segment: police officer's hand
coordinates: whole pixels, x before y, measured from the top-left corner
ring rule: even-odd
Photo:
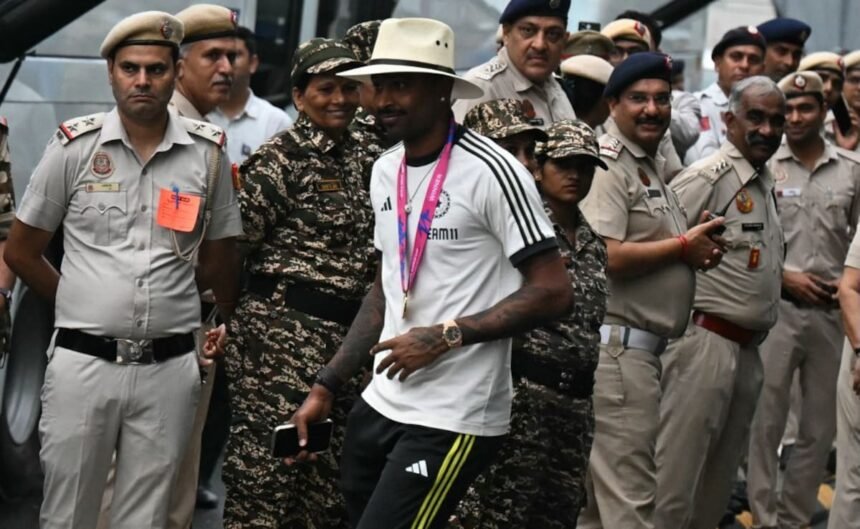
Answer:
[[[828,282],[812,274],[801,272],[790,271],[786,270],[783,274],[782,287],[793,297],[797,300],[812,305],[819,306],[833,304],[834,294],[826,288]]]
[[[370,350],[370,355],[375,355],[383,351],[391,351],[382,360],[377,367],[376,374],[381,374],[388,370],[387,377],[392,380],[399,372],[399,380],[404,381],[411,373],[433,362],[442,354],[450,349],[442,336],[442,324],[430,327],[418,327],[410,329],[407,333],[379,343]]]
[[[703,212],[698,225],[692,228],[685,234],[687,245],[682,256],[683,261],[695,269],[706,270],[716,267],[720,262],[725,250],[725,242],[718,234],[712,233],[724,224],[724,217],[718,217],[708,222],[707,217],[709,212]]]
[[[851,127],[847,133],[843,135],[838,125],[835,120],[832,124],[835,139],[838,146],[849,150],[854,151],[860,143],[860,119],[857,114],[851,109],[849,109],[849,114],[851,118]]]
[[[202,352],[202,356],[199,360],[200,365],[207,366],[212,364],[214,358],[223,356],[225,352],[224,347],[226,343],[227,334],[225,325],[222,324],[206,332],[206,341],[203,346]]]
[[[289,422],[296,425],[300,448],[307,445],[308,425],[325,420],[330,415],[334,400],[334,394],[320,384],[314,384],[305,400],[291,418]],[[288,458],[283,461],[288,465],[298,462],[313,461],[317,459],[317,455],[303,450],[293,458]]]

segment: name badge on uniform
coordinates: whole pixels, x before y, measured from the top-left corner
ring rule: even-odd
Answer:
[[[764,227],[764,223],[742,223],[742,231],[746,232],[751,231],[763,231]]]
[[[316,188],[318,192],[334,192],[343,190],[343,185],[340,179],[326,179],[320,181],[316,183]]]
[[[648,197],[651,198],[658,198],[662,196],[662,194],[660,190],[656,189],[648,189]]]
[[[246,144],[242,144],[241,150],[241,154],[244,156],[249,156],[252,152],[252,151],[250,146]]]
[[[109,192],[120,192],[120,184],[115,182],[111,183],[89,183],[84,186],[86,193]]]
[[[783,198],[783,197],[787,198],[800,197],[802,193],[802,188],[784,188],[776,190],[776,194],[778,198]]]

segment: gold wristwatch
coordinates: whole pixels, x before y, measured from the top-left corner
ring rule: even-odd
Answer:
[[[450,349],[462,346],[462,332],[455,320],[448,320],[443,323],[442,335],[444,340]]]

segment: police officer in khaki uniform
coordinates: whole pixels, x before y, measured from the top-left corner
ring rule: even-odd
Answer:
[[[595,433],[586,485],[588,501],[576,524],[579,529],[636,527],[652,529],[656,484],[654,451],[659,415],[660,387],[660,357],[668,338],[680,336],[686,327],[693,298],[696,268],[711,268],[720,261],[720,249],[707,235],[722,222],[718,219],[689,229],[677,199],[665,183],[665,159],[657,151],[671,120],[671,59],[661,53],[645,52],[634,55],[615,67],[605,90],[614,119],[600,139],[600,157],[610,169],[598,169],[581,209],[587,221],[606,241],[609,259],[609,297],[606,317],[600,329],[600,350],[594,392]],[[656,301],[654,292],[666,294]]]
[[[238,204],[230,182],[229,164],[223,152],[224,136],[219,128],[177,116],[167,108],[173,90],[183,23],[165,12],[143,12],[123,20],[110,31],[101,47],[117,106],[112,111],[69,120],[61,125],[32,176],[11,231],[4,258],[34,292],[54,302],[56,331],[42,388],[41,457],[45,478],[41,528],[90,529],[95,526],[113,452],[117,451],[115,492],[111,509],[111,527],[167,527],[167,512],[182,457],[190,436],[201,385],[194,333],[201,325],[197,286],[211,286],[227,317],[238,294],[235,237],[242,233]],[[63,227],[65,255],[59,272],[42,255],[57,228]]]
[[[187,8],[175,15],[185,24],[186,33],[180,48],[180,61],[177,75],[176,90],[171,101],[180,115],[194,119],[206,121],[205,115],[212,111],[229,98],[233,74],[233,65],[236,54],[237,18],[235,13],[226,7],[209,4],[197,4]]]
[[[612,40],[598,31],[588,30],[581,30],[570,34],[564,52],[565,57],[570,57],[582,55],[594,55],[608,62],[615,48],[615,45]]]
[[[748,494],[756,526],[798,529],[807,525],[815,509],[818,489],[836,430],[835,408],[837,375],[843,339],[843,332],[835,294],[852,233],[860,215],[860,156],[836,147],[822,138],[820,132],[826,113],[822,80],[814,72],[800,72],[788,75],[778,84],[787,98],[786,140],[769,163],[775,182],[781,222],[786,235],[787,253],[782,283],[783,293],[777,324],[761,347],[764,370],[764,384],[752,426],[749,453]],[[792,380],[796,372],[800,375],[801,399],[796,447],[788,461],[783,480],[781,496],[777,501],[777,449],[786,423]]]
[[[834,500],[828,518],[827,529],[854,529],[860,516],[860,235],[856,232],[849,248],[838,294],[845,331],[847,337],[843,349],[836,390],[837,395],[836,488]]]
[[[833,52],[817,52],[808,55],[801,60],[797,71],[810,71],[818,74],[822,81],[824,97],[828,112],[822,128],[825,139],[838,146],[850,150],[856,149],[860,140],[858,133],[858,122],[855,115],[852,120],[853,129],[844,135],[839,129],[832,110],[842,96],[845,74],[845,68],[842,56]]]
[[[573,109],[560,83],[553,74],[559,67],[568,36],[567,25],[570,0],[511,0],[500,17],[503,28],[504,46],[491,60],[470,70],[464,77],[483,89],[485,95],[479,99],[458,100],[452,105],[457,122],[462,122],[469,109],[481,102],[505,98],[510,98],[530,101],[533,110],[529,116],[539,126],[546,126],[555,121],[576,118]]]
[[[11,225],[14,218],[15,198],[12,179],[10,154],[8,142],[8,124],[5,117],[0,116],[0,256],[2,256]],[[0,359],[7,353],[11,329],[10,308],[12,289],[16,279],[14,274],[2,259],[0,259]]]
[[[672,183],[690,222],[706,211],[725,216],[726,253],[720,268],[698,275],[691,323],[683,336],[671,342],[663,358],[663,399],[660,405],[660,432],[657,444],[658,481],[656,527],[710,529],[716,527],[728,501],[735,473],[748,444],[748,433],[762,381],[762,368],[757,348],[776,321],[783,264],[784,244],[773,192],[774,182],[766,163],[778,147],[783,131],[785,100],[775,83],[765,76],[754,76],[734,84],[725,116],[728,140],[717,152],[686,169]]]
[[[860,51],[854,51],[842,57],[843,62],[845,69],[845,76],[843,88],[843,96],[854,121],[860,114]],[[852,150],[860,150],[860,142],[858,142],[858,146]]]
[[[605,122],[609,115],[609,107],[603,92],[613,70],[612,65],[607,61],[597,56],[586,54],[570,57],[561,63],[562,81],[579,118],[592,128],[600,126]]]

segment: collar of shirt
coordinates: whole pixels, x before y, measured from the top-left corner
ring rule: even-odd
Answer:
[[[513,77],[513,82],[514,88],[518,93],[525,92],[534,87],[543,88],[541,85],[537,85],[523,75],[511,60],[506,48],[504,46],[498,53],[500,61],[508,65],[509,69],[512,73]]]
[[[322,153],[326,153],[331,150],[337,147],[337,143],[326,134],[323,130],[316,126],[308,116],[304,114],[300,114],[292,129],[293,133],[297,136],[297,141],[301,144],[309,143]]]
[[[838,161],[838,155],[833,144],[826,140],[824,140],[824,149],[821,156],[817,159],[812,172],[813,173],[820,167],[832,161]],[[795,156],[787,142],[787,140],[784,135],[781,144],[774,157],[777,160],[783,161],[789,159],[794,160],[798,165],[802,165],[801,161]]]
[[[208,121],[178,89],[175,89],[172,97],[169,103],[174,106],[179,114],[180,115],[185,117],[202,121]]]
[[[773,180],[769,169],[766,164],[758,171],[755,170],[748,160],[746,160],[740,151],[731,143],[728,141],[721,146],[720,151],[731,159],[733,167],[742,185],[746,186],[749,182],[755,178],[762,182],[766,190],[770,190],[773,186]]]
[[[107,113],[104,119],[99,138],[99,144],[104,144],[113,141],[121,141],[130,150],[134,150],[129,139],[126,131],[123,126],[116,107],[114,107],[111,111]],[[160,143],[155,152],[160,152],[167,151],[174,144],[191,145],[194,141],[179,121],[175,111],[168,110],[168,121],[165,133]]]
[[[261,108],[262,102],[260,98],[256,97],[252,90],[249,87],[249,95],[244,108],[238,115],[233,118],[228,118],[218,106],[212,112],[212,114],[217,114],[219,118],[222,118],[222,122],[233,122],[238,121],[247,116],[248,117],[255,120],[260,117],[262,110]]]
[[[717,106],[723,106],[728,104],[728,98],[726,95],[716,82],[714,82],[705,89],[702,93],[703,97],[707,97],[711,99]]]

